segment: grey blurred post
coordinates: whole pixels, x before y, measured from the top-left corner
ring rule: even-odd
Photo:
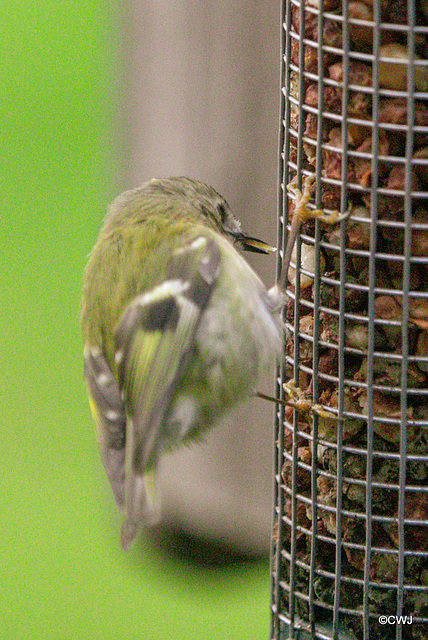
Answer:
[[[126,71],[124,105],[124,119],[129,158],[127,188],[156,176],[189,175],[212,184],[228,201],[248,232],[274,245],[276,236],[276,170],[279,70],[279,6],[275,0],[257,4],[242,0],[232,3],[222,0],[214,2],[136,0],[128,3],[124,26]],[[251,400],[209,435],[203,447],[194,446],[166,457],[162,466],[160,484],[165,519],[197,534],[214,538],[241,550],[268,553],[271,527],[273,407],[261,400]],[[250,257],[250,262],[268,286],[274,282],[275,257]],[[273,372],[266,379],[265,391],[272,393]]]

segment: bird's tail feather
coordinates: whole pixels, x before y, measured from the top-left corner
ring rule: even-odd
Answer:
[[[155,481],[155,475],[153,471],[146,472],[142,475],[134,475],[127,484],[126,491],[125,519],[122,525],[121,532],[121,541],[122,547],[128,551],[131,545],[144,527],[152,526],[158,522],[160,515],[160,505],[156,490]]]

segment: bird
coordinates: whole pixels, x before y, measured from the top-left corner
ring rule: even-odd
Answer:
[[[283,324],[281,318],[282,299],[276,290],[270,293],[243,257],[240,250],[268,253],[274,249],[265,243],[244,233],[225,199],[210,186],[195,179],[180,176],[152,179],[135,189],[124,192],[111,204],[84,271],[81,316],[84,345],[84,375],[91,409],[97,429],[99,450],[115,500],[122,514],[121,544],[127,550],[144,528],[159,519],[159,504],[156,487],[156,469],[162,455],[184,443],[199,440],[228,411],[255,392],[262,373],[278,359],[282,344]]]

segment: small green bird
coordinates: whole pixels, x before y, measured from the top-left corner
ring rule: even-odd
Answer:
[[[196,439],[227,411],[255,391],[261,373],[280,351],[282,327],[278,308],[260,280],[234,246],[267,254],[272,249],[262,242],[243,234],[226,201],[212,188],[193,179],[178,177],[169,179],[155,179],[119,196],[110,208],[85,270],[82,309],[82,322],[84,341],[84,371],[92,413],[97,426],[101,456],[117,503],[124,516],[121,537],[123,547],[127,549],[143,527],[158,519],[153,477],[161,455],[182,442]]]

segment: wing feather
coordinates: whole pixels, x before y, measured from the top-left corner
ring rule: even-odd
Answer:
[[[126,417],[125,408],[123,403],[119,386],[100,348],[85,346],[84,355],[84,372],[91,409],[98,432],[100,454],[118,506],[123,509],[125,501],[125,451]]]
[[[154,467],[168,436],[165,432],[165,418],[169,410],[174,393],[193,353],[196,333],[202,316],[216,283],[220,266],[220,250],[214,239],[198,235],[187,246],[180,249],[174,254],[164,282],[157,287],[136,297],[124,312],[116,332],[116,362],[118,369],[119,385],[123,393],[127,416],[126,441],[125,521],[122,530],[122,543],[126,548],[147,519],[147,488],[145,478],[147,471]]]

